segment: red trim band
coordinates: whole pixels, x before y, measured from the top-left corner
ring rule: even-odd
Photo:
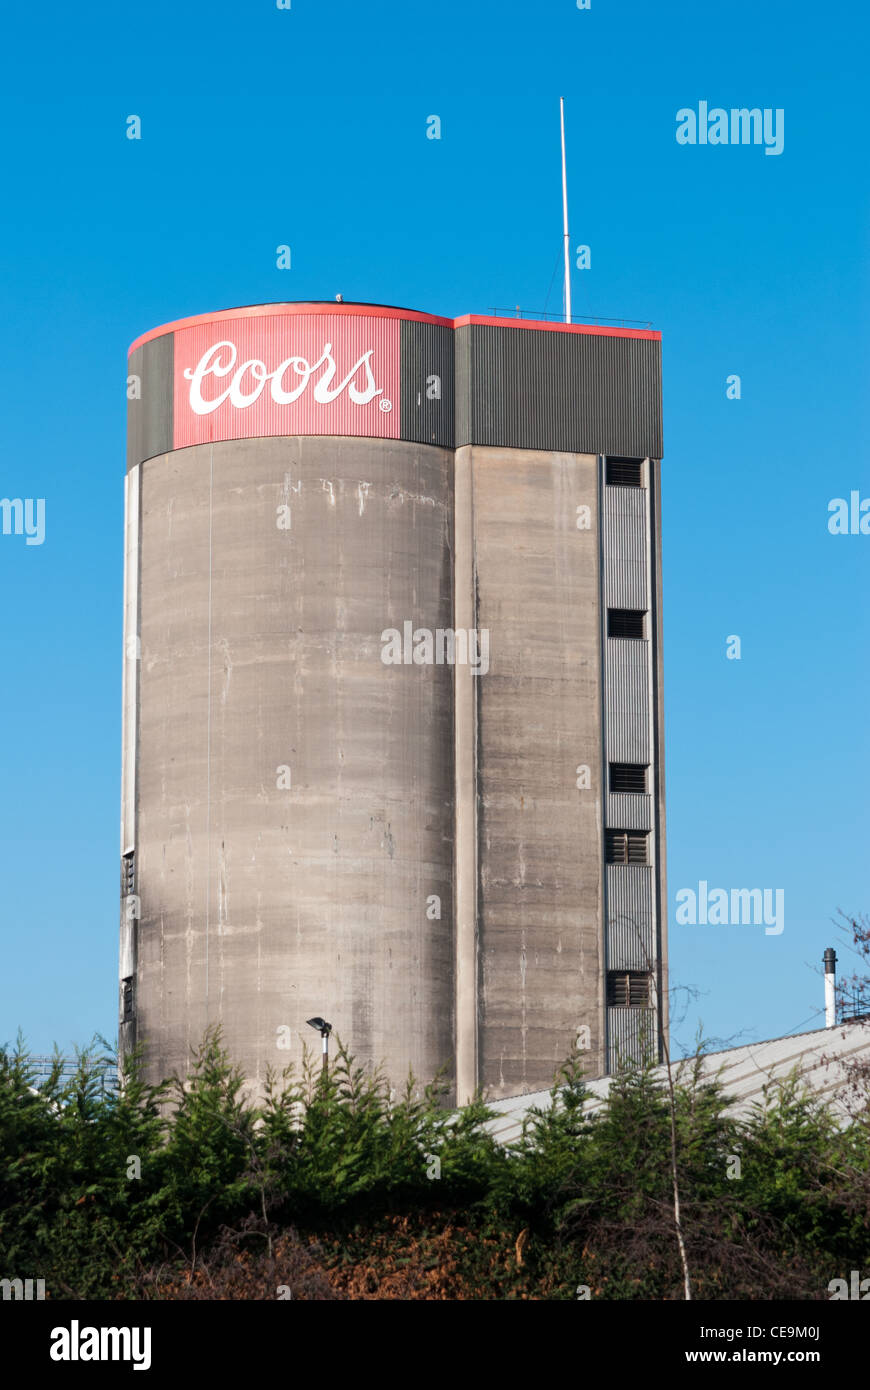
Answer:
[[[492,326],[634,338],[661,340],[661,332],[644,329],[629,329],[580,324],[569,324],[473,315],[464,315],[454,319],[388,306],[318,301],[279,303],[238,307],[185,318],[162,325],[143,334],[134,341],[128,350],[128,356],[147,342],[182,329],[228,320],[297,314],[316,315],[332,314],[404,320],[452,328],[473,325]]]
[[[162,325],[143,334],[134,341],[128,350],[128,356],[140,346],[158,337],[183,329],[220,321],[296,314],[315,315],[334,314],[367,317],[394,319],[428,323],[453,328],[453,320],[416,311],[377,305],[317,301],[278,303],[240,307],[188,317]]]
[[[647,329],[631,329],[608,326],[515,319],[483,316],[470,314],[461,316],[453,321],[453,329],[470,325],[491,326],[553,331],[657,340],[661,341],[661,332]]]

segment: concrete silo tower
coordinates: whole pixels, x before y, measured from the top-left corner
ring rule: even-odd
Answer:
[[[659,1015],[665,968],[658,462],[661,455],[660,342],[657,333],[473,317],[452,320],[376,305],[300,302],[222,311],[154,329],[131,347],[126,525],[121,974],[121,1046],[142,1040],[152,1077],[183,1067],[207,1024],[220,1022],[227,1047],[253,1083],[300,1056],[307,1018],[324,1015],[360,1059],[383,1064],[394,1083],[445,1068],[460,1102],[479,1084],[496,1096],[541,1088],[580,1036],[593,1074],[607,1070]]]

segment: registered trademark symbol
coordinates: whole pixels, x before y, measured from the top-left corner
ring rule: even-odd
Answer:
[[[392,410],[392,402],[382,398],[379,402],[379,407],[382,412],[387,413]]]

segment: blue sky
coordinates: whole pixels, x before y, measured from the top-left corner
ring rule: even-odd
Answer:
[[[4,210],[0,225],[0,496],[46,498],[45,544],[0,535],[3,607],[0,832],[0,1042],[22,1027],[36,1051],[116,1032],[123,497],[126,347],[140,333],[167,320],[240,303],[335,296],[399,304],[450,316],[501,306],[559,309],[560,195],[558,96],[566,96],[571,242],[592,247],[592,269],[573,272],[574,311],[651,321],[663,334],[665,430],[663,514],[671,982],[697,992],[679,1006],[675,1043],[688,1045],[701,1019],[707,1037],[753,1039],[817,1025],[823,986],[815,972],[838,909],[868,910],[868,536],[830,536],[828,500],[870,488],[866,464],[868,343],[865,13],[855,5],[737,1],[727,6],[599,0],[580,12],[574,0],[365,4],[328,0],[240,3],[69,6],[54,2],[7,11],[0,69],[0,154]],[[713,886],[784,888],[786,928],[677,926],[673,895],[704,878]],[[675,113],[699,103],[784,109],[784,152],[768,157],[761,146],[678,146]],[[292,246],[292,270],[276,269],[276,246]],[[742,637],[742,660],[725,660],[728,635]],[[141,116],[142,140],[125,139],[127,115]],[[428,115],[441,116],[442,140],[425,139]],[[740,374],[742,399],[726,400],[725,380]]]

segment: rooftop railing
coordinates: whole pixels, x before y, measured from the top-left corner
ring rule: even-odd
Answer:
[[[102,1061],[94,1059],[89,1062],[89,1070],[91,1074],[99,1077],[102,1092],[116,1089],[118,1080],[117,1065],[110,1061]],[[50,1055],[41,1055],[27,1057],[28,1067],[34,1072],[37,1085],[48,1080],[58,1063],[58,1059]],[[65,1057],[60,1059],[60,1077],[69,1078],[75,1075],[80,1064],[76,1058]]]
[[[550,322],[564,323],[564,312],[523,309],[519,306],[511,307],[489,307],[486,312],[493,317],[501,316]],[[608,326],[651,330],[653,326],[652,321],[644,321],[601,315],[572,314],[572,323],[588,324],[594,326]]]

